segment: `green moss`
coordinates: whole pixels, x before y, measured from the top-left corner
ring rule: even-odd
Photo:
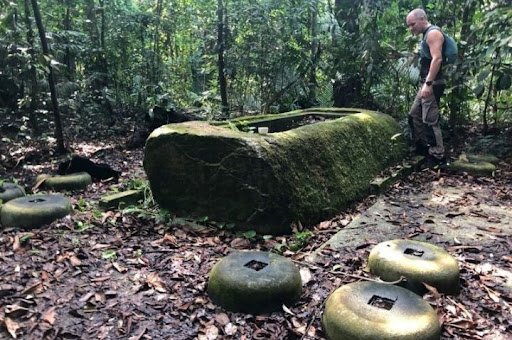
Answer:
[[[490,154],[467,154],[466,156],[469,162],[473,163],[484,162],[495,164],[499,163],[499,159],[495,156]]]
[[[321,113],[327,116],[337,117],[349,114],[359,113],[360,112],[367,112],[367,110],[358,109],[354,108],[311,108],[305,109],[296,110],[284,113],[276,114],[269,114],[239,117],[234,119],[228,120],[230,122],[237,125],[240,124],[252,124],[260,122],[286,118],[291,118],[307,114],[316,113]],[[218,121],[214,121],[209,124],[220,126],[227,126],[229,125],[228,121]]]
[[[121,192],[102,196],[98,203],[99,207],[106,210],[111,209],[115,209],[119,207],[123,208],[129,205],[135,205],[140,200],[144,200],[144,195],[143,191],[139,190],[129,190],[127,191]]]
[[[481,161],[477,162],[468,162],[461,160],[457,160],[449,164],[449,169],[455,171],[461,172],[465,172],[472,175],[481,176],[491,176],[496,170],[495,164],[490,163]]]
[[[280,189],[287,189],[283,194],[287,197],[293,197],[289,205],[296,218],[304,223],[313,223],[334,213],[354,200],[364,195],[372,178],[386,166],[402,157],[402,146],[400,142],[394,143],[389,139],[396,131],[395,123],[384,115],[364,113],[349,116],[335,121],[319,123],[284,132],[271,144],[267,144],[269,160],[280,184]]]
[[[207,216],[214,220],[236,222],[239,229],[253,229],[263,233],[288,233],[290,222],[299,220],[307,225],[332,215],[355,200],[365,195],[374,176],[385,167],[401,159],[405,153],[405,141],[401,138],[392,139],[400,130],[398,124],[389,116],[369,111],[365,111],[340,118],[267,135],[249,134],[223,127],[210,125],[204,122],[191,122],[168,125],[153,131],[146,144],[144,165],[156,201],[165,208],[182,215]]]

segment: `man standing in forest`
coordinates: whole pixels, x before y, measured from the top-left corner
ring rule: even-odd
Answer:
[[[438,164],[443,163],[445,159],[442,134],[439,123],[439,118],[440,114],[439,110],[440,98],[444,92],[445,84],[442,75],[442,64],[443,60],[442,53],[444,38],[443,34],[438,27],[430,24],[424,10],[418,8],[411,11],[406,18],[406,24],[413,35],[423,34],[423,38],[420,44],[420,83],[419,90],[416,96],[409,113],[409,124],[411,128],[412,139],[417,153],[428,156],[431,162]],[[434,143],[429,143],[427,136],[427,132],[432,133],[434,137]]]

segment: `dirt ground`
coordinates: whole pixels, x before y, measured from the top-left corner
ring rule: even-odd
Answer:
[[[462,292],[457,296],[448,296],[431,291],[424,297],[437,311],[445,339],[510,339],[512,332],[512,293],[510,277],[512,271],[511,238],[512,169],[510,159],[500,162],[494,178],[480,178],[434,170],[420,171],[397,183],[381,197],[370,196],[332,219],[310,227],[314,235],[303,242],[299,236],[264,236],[234,232],[225,225],[206,219],[192,221],[161,211],[149,199],[143,206],[104,212],[96,207],[100,196],[113,191],[145,186],[142,165],[143,150],[126,151],[122,144],[111,138],[92,142],[73,141],[74,152],[108,164],[123,172],[119,182],[96,182],[83,191],[70,193],[75,213],[40,229],[28,231],[4,229],[0,231],[0,338],[45,339],[323,339],[324,335],[321,322],[324,301],[330,293],[343,284],[375,278],[366,269],[368,254],[375,244],[391,236],[430,241],[445,248],[460,262]],[[293,260],[300,269],[303,282],[303,294],[297,303],[272,314],[256,315],[228,312],[212,304],[206,292],[209,271],[218,260],[232,251],[243,249],[273,250]],[[37,174],[55,171],[59,160],[48,147],[32,140],[4,146],[2,179],[16,179],[30,192]],[[367,232],[351,239],[346,235],[334,245],[321,246],[337,233],[352,229],[350,236],[362,229],[368,231],[388,228],[392,233]]]

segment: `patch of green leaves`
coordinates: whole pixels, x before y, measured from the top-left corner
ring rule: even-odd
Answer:
[[[74,230],[77,232],[83,232],[93,227],[91,224],[83,222],[78,220],[79,221],[75,221],[75,224],[76,226]]]
[[[101,219],[103,216],[103,212],[98,209],[93,209],[91,212],[94,218],[99,219]]]
[[[167,223],[172,219],[172,215],[171,214],[168,210],[164,209],[158,209],[156,214],[156,218],[155,219],[157,223]]]
[[[255,239],[257,235],[256,231],[253,230],[249,230],[244,232],[243,231],[242,236],[245,238],[249,240],[253,240]]]
[[[23,243],[27,243],[34,235],[33,233],[27,233],[25,234],[24,234],[19,238],[19,242],[23,244]]]
[[[127,185],[127,189],[130,190],[138,190],[143,192],[144,198],[143,205],[144,207],[148,207],[154,205],[154,202],[152,194],[150,187],[149,181],[145,179],[139,178],[133,178],[128,181]]]
[[[228,125],[231,130],[236,131],[240,131],[237,126],[237,125],[233,123],[230,121],[228,121]]]
[[[76,205],[76,209],[81,212],[85,212],[89,206],[88,202],[82,197],[80,197],[77,201]]]
[[[132,178],[131,180],[130,178],[127,184],[127,188],[130,190],[144,190],[144,189],[149,187],[149,183],[148,181],[141,178]]]
[[[114,250],[112,249],[108,249],[102,252],[102,259],[106,260],[110,260],[112,261],[117,259],[117,252]]]
[[[225,229],[230,230],[234,229],[235,225],[235,223],[231,223],[219,222],[221,223],[217,223],[217,227],[222,230]]]
[[[289,244],[289,249],[292,251],[297,251],[306,246],[311,238],[314,234],[310,231],[308,230],[304,230],[306,231],[296,232],[293,236],[291,241]]]

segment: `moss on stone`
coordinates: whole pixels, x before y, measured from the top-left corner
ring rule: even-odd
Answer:
[[[130,190],[106,195],[101,197],[98,203],[99,207],[106,210],[111,209],[123,208],[129,205],[135,205],[139,201],[144,199],[144,194],[142,190]]]
[[[499,158],[493,155],[489,154],[467,154],[466,156],[469,162],[473,163],[484,162],[495,164],[499,163]]]
[[[163,126],[152,133],[146,143],[144,165],[155,199],[161,206],[181,215],[208,216],[213,220],[235,222],[240,229],[254,229],[263,233],[289,233],[289,224],[294,221],[310,224],[333,215],[353,201],[365,195],[374,176],[387,166],[403,158],[406,150],[403,138],[391,138],[401,131],[398,125],[390,116],[361,109],[359,113],[282,132],[265,135],[246,133],[202,122],[188,122]]]
[[[472,175],[479,176],[491,176],[496,170],[496,166],[492,163],[480,161],[476,162],[468,162],[461,160],[457,160],[449,164],[448,168],[453,171],[461,172],[465,172]]]
[[[249,116],[238,117],[227,121],[214,121],[210,123],[211,125],[222,126],[229,126],[230,124],[234,124],[238,126],[252,124],[265,121],[275,120],[279,120],[285,118],[291,118],[305,115],[310,114],[325,114],[326,117],[331,116],[334,118],[356,113],[367,111],[365,110],[349,108],[334,108],[313,108],[296,110],[288,112],[276,114],[269,114]]]

